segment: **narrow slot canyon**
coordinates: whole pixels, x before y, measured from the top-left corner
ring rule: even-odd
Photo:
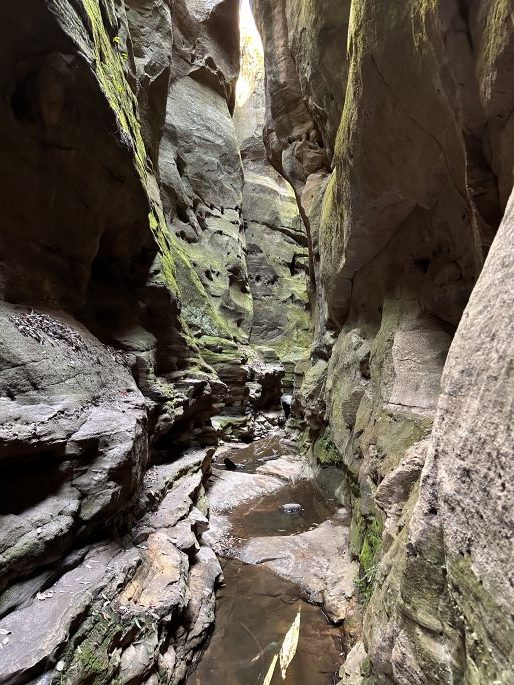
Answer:
[[[514,127],[514,7],[507,0],[22,0],[0,9],[0,151],[0,685],[514,685],[514,363]]]

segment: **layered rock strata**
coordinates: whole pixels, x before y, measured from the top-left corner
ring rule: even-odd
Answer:
[[[22,19],[17,8],[3,8],[5,39],[2,43],[2,117],[4,224],[2,235],[1,443],[2,521],[0,528],[0,610],[2,629],[1,681],[6,683],[45,682],[181,682],[212,622],[214,588],[220,572],[215,556],[199,542],[207,514],[202,482],[209,463],[205,453],[181,457],[185,445],[208,438],[209,418],[223,401],[225,386],[201,358],[181,311],[182,294],[177,273],[195,273],[187,255],[174,247],[164,214],[156,175],[158,146],[165,120],[172,34],[170,11],[167,3],[132,3],[128,6],[101,0],[72,3],[28,3]],[[207,302],[208,294],[198,285],[198,294]]]
[[[308,263],[307,237],[292,188],[268,161],[262,135],[265,117],[264,64],[260,46],[250,33],[242,33],[242,74],[234,117],[234,121],[241,151],[245,180],[242,205],[242,215],[245,226],[249,283],[254,305],[250,342],[266,359],[273,360],[273,354],[285,366],[286,374],[283,385],[286,392],[293,392],[295,366],[301,361],[310,342],[310,326],[307,295]]]
[[[160,0],[48,0],[42,3],[29,0],[23,8],[4,6],[0,68],[3,226],[0,237],[1,306],[0,361],[0,478],[2,494],[0,534],[0,681],[4,683],[180,683],[192,668],[213,622],[214,590],[221,572],[215,556],[202,541],[208,514],[204,485],[220,426],[210,419],[226,410],[246,421],[249,414],[273,408],[278,423],[283,367],[273,349],[252,350],[249,344],[255,309],[249,283],[243,204],[243,170],[232,116],[239,65],[238,3],[234,0],[189,3]]]

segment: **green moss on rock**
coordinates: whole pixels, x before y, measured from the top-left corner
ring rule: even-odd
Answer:
[[[350,549],[352,553],[359,561],[359,574],[356,582],[361,600],[365,603],[369,601],[374,589],[377,569],[382,550],[382,533],[383,527],[380,521],[371,514],[362,515],[360,498],[352,496],[352,518],[350,528]]]
[[[340,454],[331,439],[330,434],[330,429],[327,428],[321,437],[317,439],[313,446],[313,454],[320,465],[324,466],[340,464],[342,463],[342,458]]]
[[[198,330],[218,335],[231,336],[227,324],[213,306],[185,251],[177,239],[169,230],[162,208],[159,190],[154,177],[147,169],[147,155],[142,135],[136,96],[131,89],[126,76],[126,60],[116,41],[112,40],[104,23],[102,8],[106,10],[108,17],[114,18],[116,14],[112,0],[106,0],[101,7],[100,0],[81,0],[91,24],[91,35],[93,42],[93,68],[102,90],[118,122],[122,142],[132,150],[136,169],[148,198],[150,209],[148,216],[148,223],[157,245],[160,257],[158,279],[178,300],[180,293],[183,300],[191,303],[182,311],[182,321],[194,331]]]
[[[469,556],[450,558],[447,562],[450,591],[458,608],[463,623],[466,654],[467,681],[471,685],[486,683],[510,683],[512,650],[514,643],[514,620],[507,621],[505,615],[505,607],[501,607],[496,597],[484,585],[476,575]]]
[[[137,100],[127,81],[125,73],[125,58],[118,48],[116,42],[112,41],[105,27],[100,4],[100,0],[82,0],[83,5],[90,20],[94,45],[94,69],[101,87],[109,103],[117,118],[124,142],[131,145],[133,149],[136,167],[142,180],[146,182],[146,151],[141,132],[141,126],[138,115]],[[115,17],[115,10],[112,0],[105,0],[105,6],[110,16]]]
[[[119,664],[119,658],[114,648],[119,644],[122,636],[130,627],[124,626],[122,620],[115,615],[107,615],[106,611],[100,613],[94,610],[81,625],[62,657],[66,665],[65,671],[57,677],[63,680],[57,680],[58,684],[68,682],[67,673],[73,674],[73,683],[78,674],[81,682],[88,683],[92,685],[114,685],[120,682],[118,674]]]
[[[364,397],[357,413],[355,428],[355,432],[358,436],[358,446],[361,453],[366,454],[372,446],[377,454],[377,467],[383,477],[399,465],[407,450],[429,434],[432,426],[432,419],[405,412],[391,411],[382,408],[368,398]]]

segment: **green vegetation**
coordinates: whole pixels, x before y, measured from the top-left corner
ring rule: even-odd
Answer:
[[[381,521],[372,513],[363,514],[361,510],[361,486],[356,477],[345,465],[340,454],[331,439],[329,427],[317,440],[312,447],[312,452],[319,464],[323,466],[334,465],[341,467],[344,472],[352,514],[350,529],[350,548],[352,555],[359,559],[359,575],[356,582],[361,600],[364,604],[368,602],[373,592],[379,562],[382,549],[382,533],[383,527]]]
[[[99,0],[82,0],[91,24],[94,47],[94,69],[103,92],[117,120],[123,143],[129,146],[133,151],[135,166],[148,197],[151,209],[148,215],[149,226],[154,236],[160,255],[160,278],[172,294],[177,298],[179,292],[185,292],[185,300],[192,303],[183,313],[183,319],[195,329],[211,332],[217,335],[230,335],[225,323],[210,301],[187,255],[175,236],[170,233],[162,208],[158,189],[155,179],[147,170],[147,157],[139,120],[137,100],[128,83],[125,72],[126,62],[126,53],[120,49],[120,40],[117,35],[111,40],[104,24]],[[107,10],[111,17],[116,16],[112,0],[107,0]]]
[[[316,440],[313,447],[313,453],[318,463],[324,466],[333,465],[342,463],[342,457],[332,441],[330,435],[330,430],[328,427],[321,437]]]
[[[470,558],[458,556],[448,560],[448,577],[452,588],[457,590],[453,596],[457,609],[463,623],[470,685],[478,685],[482,683],[504,682],[503,678],[506,672],[510,672],[512,649],[514,642],[514,631],[504,620],[504,608],[494,598],[500,595],[486,588],[475,573]]]
[[[81,680],[92,685],[115,685],[121,681],[116,675],[119,665],[119,660],[112,657],[114,646],[119,644],[123,633],[131,627],[123,625],[123,620],[114,614],[109,615],[105,612],[99,612],[95,610],[87,618],[81,626],[73,641],[69,643],[62,658],[66,665],[66,670],[60,677],[64,676],[64,682],[68,682],[66,671],[76,674],[80,674]]]
[[[369,601],[374,588],[378,563],[378,559],[382,546],[382,536],[381,538],[382,527],[377,519],[373,517],[364,517],[364,537],[361,549],[359,554],[360,570],[357,585],[361,599],[365,602]]]
[[[361,511],[361,500],[355,493],[358,486],[355,482],[351,496],[352,517],[350,531],[350,549],[352,553],[359,561],[359,575],[356,582],[361,600],[365,605],[369,600],[374,589],[378,565],[382,549],[382,525],[378,518],[372,514],[363,515]]]
[[[408,449],[428,435],[432,426],[432,420],[427,417],[422,417],[411,413],[385,410],[377,403],[368,398],[364,397],[361,402],[357,413],[354,431],[359,436],[358,443],[360,453],[367,454],[372,446],[376,451],[377,467],[382,477],[386,475],[398,466]]]
[[[131,145],[133,149],[136,166],[142,180],[146,182],[146,151],[141,132],[141,127],[137,111],[137,101],[126,79],[125,72],[125,61],[122,53],[118,50],[119,38],[111,40],[104,25],[99,0],[82,0],[83,4],[91,23],[94,48],[95,71],[98,79],[111,108],[117,117],[124,142]],[[107,0],[110,4],[110,15],[115,16],[112,0]]]
[[[80,665],[82,673],[87,676],[94,677],[96,683],[96,677],[101,676],[109,671],[109,660],[107,654],[103,651],[88,643],[85,643],[80,649],[77,660]]]

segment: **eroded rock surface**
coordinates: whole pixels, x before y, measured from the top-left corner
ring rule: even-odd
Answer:
[[[355,593],[354,579],[357,567],[348,559],[348,531],[347,520],[343,518],[342,522],[336,519],[323,522],[313,530],[286,538],[274,537],[265,537],[255,538],[247,543],[239,554],[239,558],[246,563],[255,564],[263,564],[280,576],[300,586],[306,593],[310,601],[322,604],[327,615],[333,622],[339,622],[345,619],[351,606],[350,601]]]
[[[80,324],[65,314],[48,314],[2,304],[1,382],[2,404],[0,431],[2,478],[1,574],[0,587],[5,588],[11,580],[57,560],[70,545],[97,528],[121,519],[134,502],[145,471],[149,463],[146,413],[144,399],[119,352],[102,344]]]
[[[236,0],[27,0],[23,8],[4,2],[0,46],[0,116],[2,223],[0,246],[0,682],[11,683],[179,683],[185,680],[209,634],[220,567],[212,551],[228,528],[226,512],[266,493],[270,496],[305,474],[291,458],[260,464],[257,474],[219,472],[211,494],[219,523],[209,532],[206,488],[212,451],[219,438],[251,440],[284,423],[283,404],[310,441],[314,473],[350,511],[350,530],[334,518],[292,537],[280,551],[275,537],[266,535],[240,546],[250,561],[264,563],[306,588],[337,619],[354,618],[353,575],[363,614],[362,633],[341,670],[343,684],[511,683],[513,679],[512,568],[512,236],[514,31],[512,7],[503,0],[344,0],[254,0],[253,7],[265,46],[262,60],[243,48],[243,71],[251,82],[245,98],[235,103],[240,51]]]
[[[349,557],[349,520],[346,508],[327,504],[322,493],[312,484],[313,474],[298,453],[288,454],[287,446],[278,444],[278,452],[270,457],[265,456],[254,458],[253,449],[259,451],[258,441],[252,448],[231,452],[236,462],[245,470],[236,472],[213,468],[213,481],[208,491],[211,508],[211,527],[206,537],[213,548],[225,557],[237,559],[251,565],[262,565],[300,588],[310,602],[320,604],[332,622],[340,622],[349,615],[353,616],[355,588],[354,579],[357,568]],[[295,495],[301,503],[290,504]]]
[[[512,257],[507,247],[514,231],[512,199],[455,337],[445,368],[440,399],[419,488],[419,496],[407,528],[398,537],[384,560],[382,587],[376,590],[366,617],[365,632],[373,661],[388,669],[396,682],[454,682],[455,673],[463,673],[470,681],[508,683],[513,679],[511,644],[514,627],[510,609],[512,605],[512,556],[511,483],[507,480],[512,454],[512,421],[509,415],[514,380],[510,360],[512,352],[512,327],[505,314],[511,309],[512,292],[507,275],[512,273]],[[391,602],[389,593],[398,588],[403,598],[402,605]]]
[[[511,634],[511,616],[496,581],[507,582],[512,564],[512,524],[505,509],[510,469],[502,456],[512,452],[512,417],[503,411],[504,386],[510,374],[508,342],[496,362],[497,379],[486,380],[499,339],[494,327],[502,322],[503,299],[513,287],[503,269],[509,269],[511,251],[502,238],[510,229],[509,210],[495,239],[512,188],[511,129],[512,92],[506,87],[513,65],[512,8],[503,2],[375,2],[361,0],[345,3],[301,2],[255,0],[252,5],[264,39],[266,69],[266,120],[264,135],[269,161],[292,184],[308,229],[315,337],[301,390],[293,400],[293,410],[313,439],[312,455],[324,480],[345,481],[353,504],[350,548],[360,567],[358,585],[365,611],[363,639],[341,671],[344,683],[509,683],[513,674],[512,655],[506,657],[504,636]],[[490,274],[485,270],[467,311],[466,305],[490,248]],[[473,542],[493,519],[491,539]],[[493,271],[504,274],[505,286],[492,286]],[[488,277],[490,302],[474,305],[484,294]],[[490,454],[487,468],[477,454]],[[320,66],[329,54],[331,62],[322,73]],[[494,291],[499,313],[493,314]]]
[[[201,537],[209,525],[204,485],[212,452],[206,448],[226,433],[249,438],[282,421],[280,401],[285,370],[276,351],[265,344],[257,351],[248,346],[255,308],[249,285],[243,202],[243,170],[233,116],[239,62],[238,1],[168,3],[164,0],[50,0],[3,8],[0,80],[3,228],[0,238],[0,474],[2,502],[0,509],[0,681],[7,683],[182,683],[198,657],[212,624],[219,564]]]
[[[212,550],[199,542],[205,516],[202,481],[202,468],[206,468],[205,453],[191,453],[170,465],[152,468],[147,472],[139,494],[138,511],[149,511],[130,532],[114,541],[99,542],[89,547],[80,548],[65,558],[62,567],[48,567],[31,581],[29,591],[23,594],[12,587],[9,595],[23,602],[0,620],[0,629],[9,639],[3,644],[0,677],[4,683],[25,683],[33,676],[46,672],[37,682],[65,681],[70,683],[93,682],[150,682],[157,677],[171,683],[181,682],[197,656],[197,650],[205,639],[213,619],[215,584],[222,570]]]
[[[272,348],[277,354],[286,371],[283,387],[284,392],[292,391],[294,384],[294,368],[304,356],[310,341],[310,328],[307,293],[308,263],[307,237],[292,187],[273,167],[268,161],[262,135],[265,118],[264,66],[259,44],[253,43],[251,35],[242,35],[242,77],[234,117],[241,153],[245,179],[242,209],[246,237],[249,284],[255,306],[250,337],[251,343],[266,354],[266,348]]]

